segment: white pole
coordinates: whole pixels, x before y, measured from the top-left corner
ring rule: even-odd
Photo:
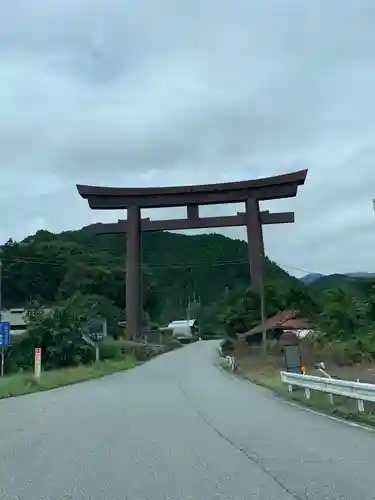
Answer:
[[[40,379],[41,373],[41,348],[37,348],[36,347],[34,357],[35,355],[34,364],[34,375],[36,379]]]

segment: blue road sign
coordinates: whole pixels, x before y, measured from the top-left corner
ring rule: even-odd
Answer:
[[[5,347],[10,345],[10,336],[11,338],[10,331],[10,323],[8,322],[0,322],[0,347]]]

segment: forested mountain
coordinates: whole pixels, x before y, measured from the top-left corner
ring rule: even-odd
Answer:
[[[323,274],[317,273],[310,273],[300,278],[300,280],[303,284],[308,285],[312,284],[313,283],[324,276]]]
[[[125,303],[125,267],[126,237],[122,235],[96,235],[89,226],[78,231],[71,231],[55,234],[45,231],[40,231],[20,242],[9,241],[1,247],[1,259],[3,263],[3,306],[8,307],[19,307],[34,299],[48,304],[68,298],[78,291],[84,294],[104,296],[121,309]],[[199,300],[202,306],[209,306],[226,297],[234,291],[246,287],[249,282],[249,267],[247,261],[247,246],[245,242],[228,238],[218,234],[211,234],[190,236],[166,232],[144,233],[142,237],[144,286],[144,306],[153,320],[163,322],[185,313],[189,298]],[[265,266],[266,280],[299,284],[297,280],[267,259]]]
[[[356,278],[352,278],[346,275],[342,274],[330,274],[332,275],[322,276],[315,280],[308,285],[317,289],[323,290],[338,287],[344,287],[349,286],[356,283]]]
[[[374,273],[359,273],[355,273],[335,274],[325,275],[317,273],[312,273],[308,274],[299,279],[303,284],[312,286],[321,290],[342,286],[351,288],[355,288],[358,283],[363,280],[370,280],[374,279],[375,275]]]
[[[200,305],[193,312],[210,332],[224,331],[233,338],[260,322],[260,296],[248,288],[249,274],[246,243],[216,234],[193,236],[165,232],[144,234],[142,239],[143,255],[143,287],[144,309],[153,322],[165,324],[169,320],[184,317],[189,300],[200,299]],[[70,313],[74,308],[93,311],[91,304],[95,305],[96,314],[108,317],[110,331],[118,330],[118,321],[124,318],[125,292],[125,263],[126,241],[124,235],[96,235],[89,226],[81,230],[53,234],[46,231],[40,231],[20,242],[9,241],[0,248],[3,274],[3,307],[20,307],[36,300],[42,305],[71,304],[64,310]],[[375,356],[375,283],[372,279],[356,279],[346,276],[321,277],[311,286],[307,286],[266,258],[265,265],[265,303],[267,316],[284,309],[298,309],[303,316],[309,318],[321,333],[319,341],[332,343],[346,355],[350,352],[354,360],[363,355],[371,358]],[[320,281],[326,282],[324,287],[316,286]]]

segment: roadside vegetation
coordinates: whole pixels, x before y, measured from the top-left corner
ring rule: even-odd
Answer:
[[[375,403],[364,402],[365,413],[359,413],[356,400],[340,396],[333,396],[333,405],[328,394],[311,391],[311,399],[306,399],[303,388],[295,388],[290,394],[286,385],[281,382],[280,371],[284,369],[284,358],[276,346],[270,349],[265,358],[259,347],[250,347],[243,344],[236,346],[233,352],[239,367],[237,374],[256,384],[271,390],[280,396],[295,402],[337,417],[366,424],[375,427]],[[348,362],[339,366],[335,361],[335,352],[331,358],[327,348],[325,354],[326,371],[334,377],[346,380],[359,380],[363,382],[375,383],[375,361],[356,363],[352,364]],[[302,353],[307,364],[306,369],[308,375],[322,376],[315,368],[315,360],[322,359],[312,349],[312,345],[308,343],[302,346]]]
[[[311,400],[306,399],[303,389],[297,388],[290,394],[286,385],[281,382],[280,376],[280,372],[284,367],[283,357],[270,353],[264,358],[261,354],[259,349],[257,353],[254,348],[251,354],[243,352],[243,348],[238,347],[235,354],[239,367],[237,374],[260,386],[270,389],[280,396],[306,406],[323,412],[333,416],[366,424],[366,425],[375,426],[375,403],[364,402],[365,408],[365,413],[358,413],[357,402],[353,399],[340,396],[333,396],[333,405],[329,398],[328,394],[321,393],[316,391],[311,391]],[[375,363],[351,365],[340,367],[331,362],[327,368],[330,375],[349,380],[355,380],[358,378],[362,381],[374,382]],[[322,376],[311,365],[307,370],[308,375]]]
[[[280,310],[299,310],[302,316],[310,321],[313,333],[305,339],[300,341],[302,363],[308,374],[322,376],[315,368],[317,363],[324,362],[327,371],[332,377],[371,383],[375,383],[375,283],[373,279],[346,280],[345,284],[332,289],[324,290],[306,286],[302,288],[282,288],[275,283],[267,283],[265,290],[268,318]],[[260,297],[252,290],[248,290],[225,307],[221,314],[226,333],[226,339],[223,343],[225,351],[234,355],[240,368],[239,373],[253,382],[273,390],[281,395],[330,414],[375,426],[375,404],[364,402],[365,413],[359,414],[355,400],[334,395],[332,406],[328,395],[312,391],[310,400],[305,399],[304,390],[295,388],[291,395],[280,379],[280,370],[284,369],[285,364],[281,346],[275,341],[269,340],[267,356],[263,355],[260,347],[253,344],[250,336],[246,342],[237,342],[237,334],[248,331],[260,323]]]
[[[182,346],[179,342],[167,337],[164,346],[155,346],[140,342],[132,342],[123,337],[108,337],[95,343],[99,351],[99,361],[96,360],[96,352],[93,346],[87,343],[84,338],[87,333],[87,326],[89,319],[95,317],[100,311],[100,302],[77,293],[71,298],[48,310],[36,301],[31,304],[26,316],[27,326],[27,334],[14,338],[13,345],[6,350],[5,363],[5,376],[0,379],[0,399],[45,390],[89,380],[132,368],[158,355]],[[35,348],[41,348],[42,358],[42,373],[39,379],[35,378],[33,371]]]
[[[94,379],[118,372],[127,370],[137,365],[135,358],[129,356],[119,360],[107,360],[87,365],[83,365],[55,370],[43,372],[41,377],[38,381],[31,372],[19,373],[0,378],[0,399],[14,396],[18,396],[56,388]]]

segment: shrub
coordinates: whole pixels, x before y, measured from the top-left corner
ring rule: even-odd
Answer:
[[[109,340],[107,339],[101,343],[99,347],[100,353],[100,360],[119,360],[124,358],[124,355],[122,351],[122,341],[116,340]]]
[[[183,344],[178,340],[176,339],[173,339],[169,340],[164,344],[166,349],[168,352],[176,349],[182,347]]]
[[[130,356],[134,358],[138,361],[144,361],[160,353],[153,348],[153,346],[142,342],[138,342],[122,340],[105,339],[100,345],[100,353],[101,359],[121,359],[126,356]]]
[[[145,361],[151,357],[151,352],[150,348],[146,343],[140,342],[131,341],[127,341],[123,343],[122,350],[124,354],[130,355],[134,357],[138,361]]]
[[[163,341],[163,343],[166,343],[172,340],[173,340],[173,330],[171,329],[166,328],[166,329],[161,330]]]

